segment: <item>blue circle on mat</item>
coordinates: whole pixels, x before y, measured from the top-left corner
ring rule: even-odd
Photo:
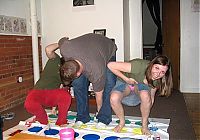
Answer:
[[[99,140],[100,138],[100,136],[96,134],[86,134],[88,135],[84,135],[82,138],[85,140]]]
[[[78,137],[79,135],[79,133],[75,132],[74,138]]]
[[[113,136],[109,136],[111,137],[107,137],[103,140],[116,140],[121,137]]]
[[[55,135],[59,133],[59,131],[55,129],[48,129],[50,130],[46,130],[44,131],[45,135]]]
[[[33,132],[38,132],[42,130],[44,128],[40,127],[34,126],[36,127],[29,128],[28,131]]]
[[[159,129],[156,127],[150,127],[149,129],[152,131],[157,131]]]

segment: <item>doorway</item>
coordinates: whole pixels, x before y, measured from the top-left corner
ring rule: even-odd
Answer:
[[[172,64],[173,85],[174,90],[179,90],[180,81],[180,41],[179,43],[180,37],[180,0],[157,0],[159,1],[160,9],[160,16],[162,28],[162,41],[161,45],[162,49],[162,53],[158,53],[158,52],[155,48],[156,38],[157,34],[157,30],[158,28],[153,20],[146,3],[147,0],[143,0],[143,55],[144,59],[152,60],[156,55],[161,54],[168,56]],[[148,1],[152,1],[154,0],[150,0]]]

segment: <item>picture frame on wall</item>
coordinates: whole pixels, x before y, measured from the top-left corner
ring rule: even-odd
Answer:
[[[94,5],[94,0],[73,0],[73,7],[80,6]]]
[[[106,29],[96,29],[92,32],[95,34],[99,34],[105,36],[106,36]]]

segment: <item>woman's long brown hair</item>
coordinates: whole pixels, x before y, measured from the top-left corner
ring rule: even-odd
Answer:
[[[155,57],[149,64],[145,72],[146,78],[148,82],[148,83],[151,87],[155,88],[155,86],[153,83],[153,81],[151,77],[152,77],[151,75],[151,71],[154,64],[160,64],[158,65],[168,66],[168,70],[166,71],[165,76],[162,76],[164,77],[157,80],[159,84],[159,87],[157,87],[156,88],[158,88],[161,96],[167,96],[167,97],[171,94],[171,90],[173,86],[172,76],[171,67],[171,63],[168,57],[163,55],[159,55]]]

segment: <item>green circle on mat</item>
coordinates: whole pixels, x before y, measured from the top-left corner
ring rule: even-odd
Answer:
[[[140,121],[135,122],[136,125],[138,125],[142,126],[142,122]],[[149,124],[150,124],[149,120],[148,123]]]
[[[57,115],[51,114],[50,113],[49,118],[57,118]]]
[[[76,116],[74,115],[69,115],[68,114],[67,119],[72,120],[76,119]]]
[[[135,122],[136,125],[138,125],[142,126],[142,122],[140,121]]]
[[[125,124],[130,124],[132,122],[129,120],[125,120]],[[119,124],[119,120],[115,121]]]

